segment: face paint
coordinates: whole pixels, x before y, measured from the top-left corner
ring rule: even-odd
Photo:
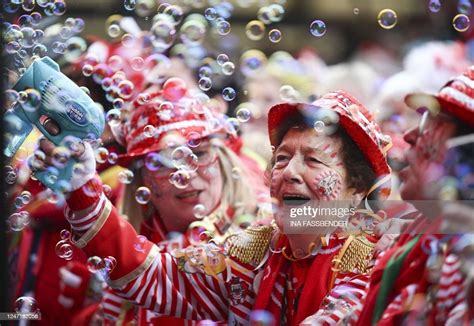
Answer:
[[[315,182],[317,192],[321,197],[321,199],[328,200],[333,200],[337,198],[340,192],[341,188],[341,177],[336,172],[332,171],[324,171],[317,176],[316,175]]]

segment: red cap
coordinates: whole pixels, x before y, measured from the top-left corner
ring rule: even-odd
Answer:
[[[186,89],[182,92],[174,85],[167,87],[166,82],[163,91],[158,92],[151,94],[151,100],[144,105],[138,104],[137,100],[134,102],[129,119],[122,125],[125,146],[127,151],[126,154],[119,155],[118,162],[121,166],[127,167],[134,159],[139,158],[151,152],[159,151],[170,146],[161,140],[166,136],[171,134],[183,137],[183,139],[189,140],[202,138],[221,131],[222,127],[225,123],[215,114],[196,99],[185,95]]]
[[[474,66],[471,66],[466,72],[452,79],[444,86],[441,89],[437,95],[422,93],[414,93],[406,96],[405,101],[408,106],[414,109],[418,109],[422,107],[426,107],[436,113],[440,111],[454,117],[470,126],[474,126]]]
[[[277,147],[283,139],[279,128],[284,121],[295,115],[317,110],[321,108],[328,109],[336,113],[340,119],[338,125],[342,127],[359,148],[377,176],[389,175],[391,171],[386,159],[386,153],[391,143],[390,137],[383,135],[379,127],[375,122],[369,111],[356,99],[349,94],[343,91],[336,91],[325,95],[311,104],[297,103],[289,103],[277,104],[270,109],[268,117],[268,127],[271,145]]]

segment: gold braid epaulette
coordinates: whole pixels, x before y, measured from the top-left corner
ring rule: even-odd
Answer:
[[[262,261],[269,247],[274,227],[265,225],[266,226],[250,226],[239,234],[232,235],[226,239],[227,251],[229,256],[233,257],[243,263],[257,265]]]
[[[370,271],[369,263],[371,260],[375,244],[371,242],[363,235],[350,235],[337,255],[332,262],[332,271],[338,273],[354,272],[356,270],[360,273],[366,273]]]

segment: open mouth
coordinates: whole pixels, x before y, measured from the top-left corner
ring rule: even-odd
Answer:
[[[311,198],[308,197],[303,195],[297,194],[287,194],[283,195],[283,202],[285,205],[292,206],[298,206],[303,205],[309,202]]]
[[[198,197],[199,195],[202,191],[200,190],[196,190],[194,191],[190,191],[186,192],[176,195],[176,198],[181,199],[185,199],[189,198]]]

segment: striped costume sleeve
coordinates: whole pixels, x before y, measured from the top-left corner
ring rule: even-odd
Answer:
[[[337,277],[333,288],[330,292],[324,299],[318,311],[313,315],[306,318],[300,325],[327,325],[350,324],[355,324],[362,309],[362,302],[366,293],[366,289],[369,279],[369,275],[363,274],[347,273]]]
[[[223,283],[227,276],[227,270],[222,270],[217,274],[213,276],[200,272],[185,272],[178,268],[178,261],[169,253],[161,253],[156,245],[138,236],[132,226],[120,216],[102,192],[100,181],[92,180],[82,188],[71,194],[67,200],[66,217],[70,223],[73,231],[73,242],[89,256],[97,256],[103,258],[111,256],[116,259],[117,264],[108,276],[107,282],[118,296],[159,314],[191,320],[210,319],[216,321],[226,321],[228,316],[227,291]],[[110,298],[107,306],[110,312],[114,311],[118,302],[118,298]]]

